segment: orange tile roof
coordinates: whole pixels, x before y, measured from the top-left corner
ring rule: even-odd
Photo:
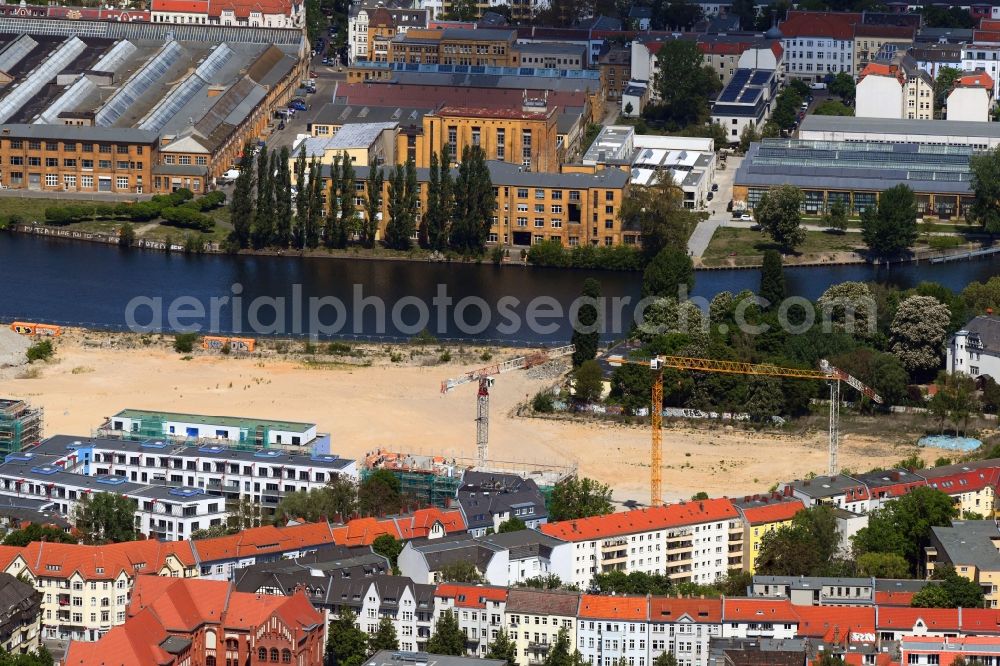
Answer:
[[[1000,20],[994,19],[987,19],[985,18],[980,21],[979,29],[984,30],[1000,30]]]
[[[334,544],[354,547],[371,545],[377,537],[387,534],[401,540],[427,537],[436,522],[441,524],[446,534],[466,531],[466,526],[460,510],[444,510],[436,508],[425,508],[408,515],[381,519],[371,518],[359,518],[351,521],[346,525],[332,528]]]
[[[195,541],[191,543],[197,554],[200,562],[216,561],[254,555],[289,551],[333,543],[334,539],[332,528],[325,521],[284,527],[266,526],[248,529],[234,535]]]
[[[33,575],[54,578],[68,578],[77,572],[86,579],[115,579],[123,572],[130,576],[140,573],[158,573],[169,557],[173,557],[186,567],[194,566],[195,561],[189,542],[162,542],[154,540],[148,540],[96,546],[42,542],[33,542],[21,549],[19,554]],[[5,560],[10,551],[5,551],[0,559]],[[7,564],[15,558],[11,557]]]
[[[89,642],[71,641],[64,662],[64,666],[156,666],[174,663],[174,657],[158,646],[168,635],[153,613],[145,613],[130,621],[128,625],[115,626],[98,641]]]
[[[991,90],[993,89],[994,83],[992,77],[988,74],[984,72],[978,72],[974,74],[965,75],[959,78],[958,85],[965,87],[979,87]]]
[[[153,0],[152,11],[157,12],[172,12],[194,14],[204,14],[218,18],[225,11],[231,11],[237,17],[246,18],[253,12],[258,12],[262,14],[276,14],[291,15],[294,3],[287,0],[217,0],[213,2],[206,0]]]
[[[962,609],[961,618],[961,628],[962,632],[979,634],[986,633],[994,635],[1000,633],[1000,609],[989,608],[987,609]]]
[[[435,598],[453,599],[455,607],[486,609],[486,601],[501,602],[506,602],[509,589],[502,587],[469,585],[450,583],[443,583],[438,585],[435,591]],[[459,600],[462,596],[465,600]]]
[[[794,610],[800,619],[796,636],[816,638],[825,642],[844,643],[852,633],[875,634],[875,607],[805,606],[796,606]]]
[[[799,619],[794,608],[789,600],[760,599],[732,598],[725,598],[723,602],[723,621],[752,621],[797,623]]]
[[[654,622],[675,622],[686,616],[696,623],[717,624],[722,621],[722,600],[715,598],[704,599],[661,597],[651,597],[649,607],[649,621]]]
[[[784,37],[826,37],[845,41],[853,39],[853,29],[855,25],[862,22],[862,13],[803,11],[791,10],[786,13],[786,19],[779,23],[778,27]]]
[[[581,598],[578,616],[582,618],[601,619],[613,619],[644,621],[648,619],[648,605],[646,596],[621,596],[591,595],[585,594]]]
[[[748,523],[752,525],[764,524],[791,520],[798,512],[803,510],[804,506],[801,500],[780,501],[761,506],[743,507],[738,507]]]
[[[663,506],[629,511],[581,519],[544,524],[539,528],[544,534],[569,541],[582,541],[617,535],[630,534],[663,529],[667,527],[725,520],[738,517],[738,513],[730,500],[725,497],[707,500],[686,502]]]
[[[959,630],[958,609],[911,608],[893,607],[880,608],[877,618],[877,629],[910,630],[914,627],[918,620],[922,620],[930,630]]]
[[[875,591],[875,604],[878,606],[891,606],[910,607],[914,593],[902,591]]]
[[[751,44],[748,42],[733,42],[711,41],[699,41],[697,45],[699,49],[703,54],[720,55],[739,55],[750,48]]]
[[[152,11],[157,12],[172,12],[198,14],[207,14],[209,10],[209,4],[208,0],[153,0],[152,5]]]

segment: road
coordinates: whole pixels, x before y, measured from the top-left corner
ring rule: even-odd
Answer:
[[[702,257],[717,229],[721,226],[726,226],[731,220],[731,212],[727,211],[728,204],[732,199],[732,189],[734,174],[742,162],[742,157],[730,156],[727,161],[726,169],[715,171],[715,183],[719,188],[708,207],[710,216],[706,219],[699,222],[688,241],[688,252],[693,257]]]
[[[320,109],[326,104],[333,101],[333,97],[338,85],[346,81],[346,72],[337,72],[337,67],[323,66],[321,56],[316,56],[310,64],[311,70],[316,72],[316,94],[306,95],[307,111],[299,112],[288,122],[283,130],[275,130],[266,142],[269,151],[278,150],[287,146],[291,152],[297,134],[308,134],[307,126],[312,123]]]

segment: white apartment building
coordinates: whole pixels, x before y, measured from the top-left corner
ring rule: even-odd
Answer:
[[[612,666],[623,661],[634,666],[646,666],[649,662],[648,611],[648,600],[646,596],[608,596],[584,595],[580,601],[577,624],[577,648],[588,662],[596,666]]]
[[[902,52],[898,52],[891,63],[871,63],[866,66],[856,87],[856,117],[900,119],[933,120],[934,111],[934,83],[929,74],[919,68],[911,57]]]
[[[986,375],[996,378],[1000,377],[1000,317],[995,317],[990,314],[975,317],[949,339],[946,349],[946,371],[951,374],[961,373],[974,377]]]
[[[504,616],[508,591],[506,587],[476,585],[452,583],[442,583],[437,586],[434,595],[434,616],[439,617],[450,610],[455,616],[461,629],[465,634],[467,641],[467,653],[471,656],[482,658],[486,655],[490,643],[496,639],[498,633],[504,626]]]
[[[591,585],[595,574],[616,570],[666,574],[676,582],[710,583],[726,575],[729,569],[742,567],[742,544],[743,526],[736,509],[727,498],[703,500],[542,525],[541,532],[573,544],[569,581],[585,589]]]
[[[994,99],[1000,96],[1000,71],[998,67],[1000,63],[1000,45],[990,44],[969,44],[961,46],[961,64],[960,68],[964,71],[970,71],[981,70],[987,73],[992,79],[994,84],[993,91]]]
[[[722,609],[721,599],[708,599],[652,597],[650,601],[649,626],[649,664],[664,652],[669,652],[675,655],[679,665],[692,666],[704,666],[708,660],[710,639],[723,636]]]
[[[822,82],[828,74],[843,72],[854,74],[854,24],[861,22],[861,14],[838,12],[815,12],[794,10],[787,12],[786,19],[777,25],[782,35],[782,45],[784,49],[785,71],[788,76],[811,82]]]

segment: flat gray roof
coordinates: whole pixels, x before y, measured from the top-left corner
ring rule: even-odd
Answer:
[[[516,44],[516,49],[524,53],[555,53],[567,55],[578,55],[586,53],[586,47],[581,44],[572,44],[553,42],[524,42]]]
[[[503,666],[507,663],[502,660],[487,659],[477,657],[451,656],[422,653],[383,650],[365,660],[363,666],[415,666],[419,664],[426,664],[426,666]]]
[[[947,555],[947,559],[952,563],[958,565],[972,565],[992,572],[1000,569],[1000,555],[993,540],[1000,540],[1000,530],[992,519],[981,521],[954,521],[952,527],[932,527],[932,533]]]
[[[492,183],[498,185],[530,188],[535,187],[543,187],[573,189],[597,188],[618,189],[624,187],[631,175],[619,169],[611,168],[600,170],[593,174],[585,173],[562,173],[525,171],[516,165],[504,162],[487,161]],[[356,180],[366,180],[369,172],[368,167],[355,167]],[[425,182],[429,179],[429,169],[417,168],[418,181]],[[329,177],[330,165],[323,165],[322,177]],[[457,177],[458,169],[452,169],[453,177]]]
[[[152,144],[158,140],[158,133],[139,129],[110,127],[61,125],[30,124],[2,124],[0,128],[0,136],[13,138],[51,140],[62,140],[82,142],[119,142]]]
[[[888,119],[811,115],[805,117],[800,127],[800,131],[875,132],[891,135],[897,134],[955,136],[976,136],[1000,138],[1000,123],[967,121]]]

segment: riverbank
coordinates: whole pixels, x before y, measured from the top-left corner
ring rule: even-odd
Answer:
[[[149,409],[317,422],[321,432],[330,432],[333,452],[355,459],[378,447],[451,456],[475,456],[476,386],[468,383],[442,396],[439,382],[481,365],[486,352],[492,363],[523,354],[525,350],[478,346],[440,348],[432,342],[422,345],[358,345],[317,348],[309,354],[303,342],[283,351],[270,342],[263,353],[241,356],[202,352],[182,354],[173,351],[171,336],[121,335],[73,330],[57,340],[53,361],[0,370],[0,396],[22,397],[46,409],[45,434],[89,435],[104,418],[126,408]],[[496,460],[579,465],[580,473],[612,485],[617,500],[648,500],[649,428],[594,420],[519,418],[517,407],[554,380],[531,372],[515,371],[499,376],[491,390],[490,457]],[[676,424],[664,430],[664,492],[669,500],[685,499],[698,492],[734,496],[766,490],[775,483],[826,471],[827,436],[821,420],[795,431],[747,431]],[[844,468],[863,469],[894,463],[914,451],[910,433],[888,433],[872,418],[853,429],[844,428],[840,460]]]

